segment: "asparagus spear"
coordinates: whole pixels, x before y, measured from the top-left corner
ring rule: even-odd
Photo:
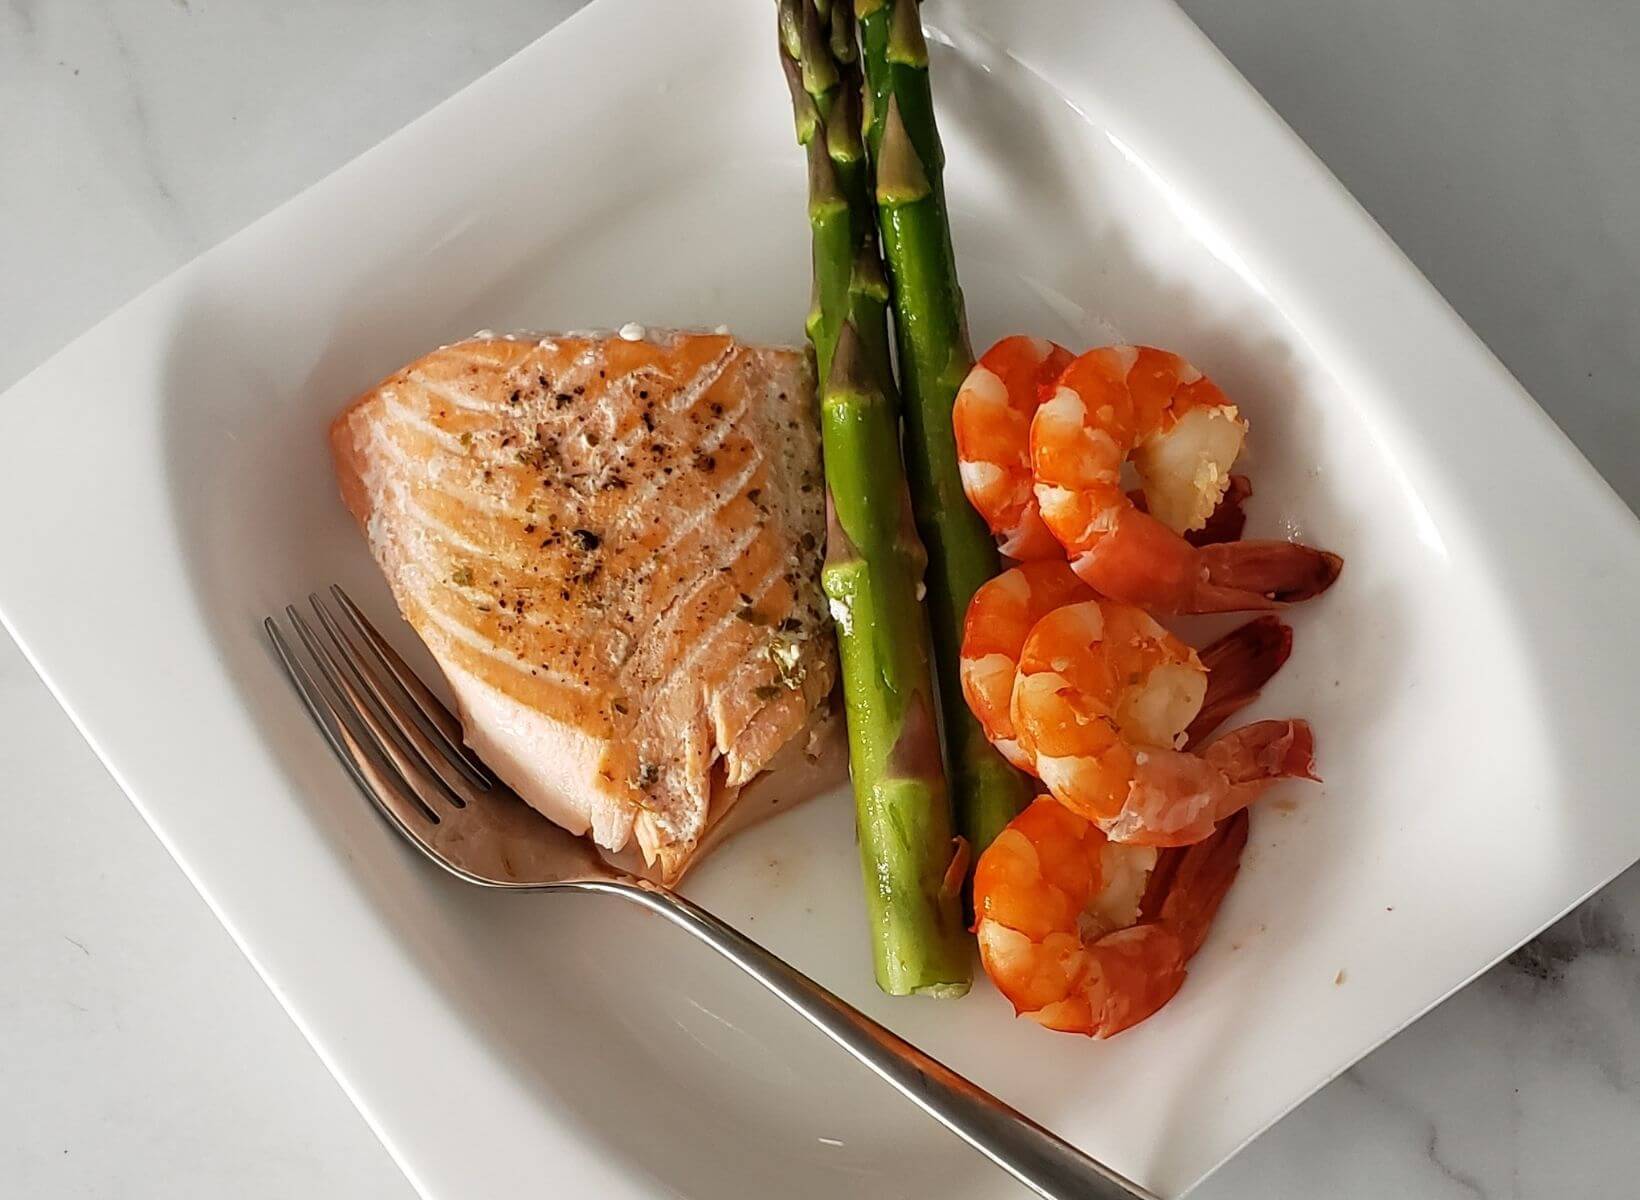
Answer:
[[[841,57],[836,48],[855,46],[846,0],[832,0],[826,21],[813,0],[780,0],[782,62],[791,88],[798,135],[808,151],[810,217],[813,239],[815,299],[808,323],[821,383],[822,433],[827,491],[828,533],[822,584],[836,616],[853,783],[877,981],[890,994],[962,995],[969,987],[972,960],[959,909],[964,855],[955,837],[933,708],[926,616],[918,595],[926,558],[913,523],[897,436],[898,414],[886,334],[886,289],[877,248],[874,213],[859,126],[859,66]]]
[[[944,157],[934,118],[927,55],[916,0],[856,0],[870,109],[866,136],[873,165],[884,253],[892,282],[907,439],[907,468],[918,526],[930,558],[930,611],[957,825],[977,856],[1028,801],[1027,781],[990,745],[963,700],[958,663],[963,621],[974,591],[1000,571],[1000,559],[988,529],[966,500],[958,471],[952,416],[953,399],[973,364],[942,187]]]
[[[875,208],[867,156],[861,137],[863,87],[852,16],[845,2],[832,4],[829,27],[810,0],[780,0],[782,60],[792,94],[799,141],[808,149],[811,222],[816,220],[815,297],[807,323],[822,387],[831,363],[841,319],[851,316],[870,367],[892,389],[893,374],[887,332],[886,307],[889,292],[877,244]]]

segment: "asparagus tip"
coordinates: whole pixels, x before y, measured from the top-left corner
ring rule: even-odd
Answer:
[[[919,68],[927,67],[928,53],[916,0],[892,0],[893,6],[886,55],[889,62]]]
[[[840,162],[852,162],[860,160],[865,154],[860,113],[863,87],[857,66],[846,64],[840,78],[842,85],[839,89],[826,124],[829,152],[832,158]]]
[[[830,53],[828,32],[822,25],[822,19],[814,0],[803,0],[800,39],[801,49],[800,60],[805,89],[818,101],[839,82],[835,61]]]
[[[833,495],[829,487],[825,491],[826,528],[825,565],[832,566],[857,561],[861,558],[859,550],[847,533],[838,516]],[[836,574],[825,576],[823,583],[830,582],[832,586],[826,588],[827,593],[835,598],[842,598],[836,582]]]
[[[830,30],[831,48],[834,56],[840,63],[849,63],[857,60],[858,54],[852,11],[850,5],[842,0],[832,4],[830,15]]]
[[[820,122],[819,113],[813,99],[805,89],[800,69],[795,60],[783,52],[780,56],[783,71],[790,93],[797,139],[800,144],[808,145],[812,140]]]
[[[889,299],[889,287],[882,265],[882,260],[873,239],[863,239],[858,249],[852,268],[850,283],[851,291],[883,303]]]
[[[810,311],[807,320],[809,328],[813,329],[822,319],[822,298],[819,278],[817,274],[811,278]]]
[[[802,57],[801,29],[802,20],[800,0],[778,0],[777,23],[781,45],[786,55],[795,62]]]
[[[871,386],[870,376],[861,339],[852,318],[846,316],[840,325],[833,352],[830,370],[827,374],[827,391],[848,391],[856,394],[869,391]]]
[[[901,116],[897,97],[890,96],[878,160],[877,197],[881,203],[895,205],[915,202],[928,196],[932,189],[927,173]]]
[[[808,153],[810,212],[812,217],[835,211],[848,205],[837,178],[836,169],[825,145],[827,138],[813,137],[807,144]]]
[[[891,775],[907,778],[926,779],[938,778],[943,769],[939,737],[928,696],[920,689],[911,698],[905,709],[898,736],[890,752],[887,769]]]

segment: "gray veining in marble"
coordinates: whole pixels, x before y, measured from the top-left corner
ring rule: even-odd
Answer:
[[[0,863],[0,1192],[33,1197],[406,1198],[412,1193],[336,1086],[8,642],[0,636],[0,787],[9,823]],[[1606,0],[1378,0],[1184,0],[1187,10],[1363,201],[1630,503],[1640,503],[1640,127],[1640,6]],[[0,21],[0,388],[151,282],[424,111],[580,6],[575,0],[309,0],[6,0]],[[1616,1197],[1640,1194],[1640,871],[1633,871],[1322,1091],[1195,1193],[1202,1200],[1401,1196],[1442,1200]]]

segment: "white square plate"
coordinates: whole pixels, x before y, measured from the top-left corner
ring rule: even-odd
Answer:
[[[0,601],[7,627],[425,1195],[451,1200],[526,1195],[991,1197],[1011,1185],[706,953],[613,901],[496,895],[455,884],[409,853],[355,795],[292,698],[260,636],[261,616],[333,579],[390,612],[364,548],[336,500],[322,430],[345,398],[419,352],[477,328],[729,323],[752,339],[797,340],[809,290],[802,168],[775,59],[772,7],[761,0],[604,0],[373,151],[110,317],[0,401]],[[1290,1106],[1640,856],[1640,738],[1635,737],[1640,536],[1629,513],[1362,211],[1167,0],[945,0],[929,14],[956,235],[977,343],[1020,329],[1087,346],[1119,336],[1178,348],[1219,380],[1252,418],[1255,530],[1300,532],[1350,564],[1331,595],[1294,613],[1298,650],[1261,707],[1314,720],[1325,787],[1291,787],[1257,813],[1244,871],[1181,997],[1153,1021],[1107,1044],[1068,1039],[1015,1020],[988,986],[961,1002],[887,1000],[871,984],[847,797],[812,804],[737,841],[690,878],[690,893],[960,1070],[1165,1196],[1182,1192]]]

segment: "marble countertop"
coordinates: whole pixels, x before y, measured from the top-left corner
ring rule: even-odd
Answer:
[[[0,637],[0,788],[8,821],[0,866],[0,1192],[25,1197],[407,1198],[413,1193],[341,1091],[2,633]],[[1640,199],[1639,7],[1600,0],[1378,0],[1185,0],[1186,8],[1417,262],[1632,506],[1640,506]],[[128,297],[419,114],[579,7],[577,0],[334,0],[320,5],[225,0],[9,0],[0,10],[0,370],[2,388]],[[1640,870],[1634,870],[1330,1085],[1194,1193],[1201,1200],[1572,1197],[1633,1195],[1640,1170]]]

